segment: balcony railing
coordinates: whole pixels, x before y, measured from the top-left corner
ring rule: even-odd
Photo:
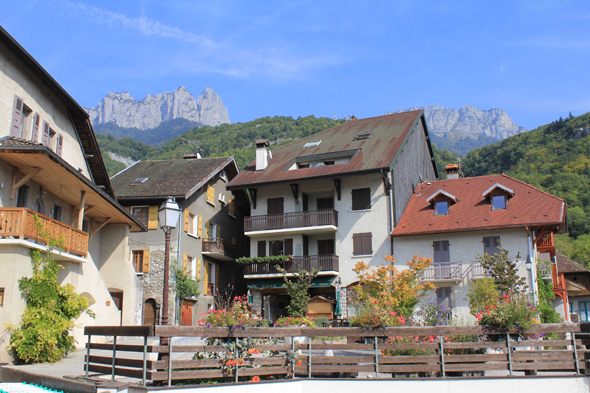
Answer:
[[[484,268],[480,262],[473,262],[471,266],[471,277],[475,279],[480,278],[482,278],[491,277],[491,273],[486,269]]]
[[[462,280],[462,271],[461,262],[449,262],[447,263],[435,263],[431,264],[429,268],[427,268],[423,271],[421,276],[421,280],[426,281],[449,280]]]
[[[42,233],[46,232],[50,238],[62,241],[62,244],[55,249],[61,249],[68,253],[80,256],[86,256],[88,249],[88,233],[70,226],[29,209],[25,208],[0,208],[0,237],[11,237],[32,240],[38,243],[45,244],[46,240]],[[34,217],[36,213],[38,217],[41,230],[40,232]]]
[[[226,256],[232,259],[235,259],[236,253],[236,247],[232,244],[225,241],[220,238],[204,238],[202,244],[202,252],[218,253]]]
[[[337,255],[317,255],[315,256],[295,256],[293,261],[280,264],[288,273],[296,273],[301,270],[305,270],[309,272],[313,269],[317,269],[321,272],[326,271],[339,271],[339,259]],[[244,275],[279,274],[281,273],[275,268],[276,263],[262,262],[264,263],[253,263],[245,265],[243,271]]]
[[[297,212],[289,213],[245,217],[244,226],[245,232],[271,230],[282,229],[308,227],[325,226],[329,225],[338,226],[338,212],[333,209],[324,209],[322,210]]]
[[[553,233],[549,233],[549,234],[542,238],[537,241],[537,249],[539,253],[544,253],[548,252],[550,253],[555,251],[555,245],[554,240]]]

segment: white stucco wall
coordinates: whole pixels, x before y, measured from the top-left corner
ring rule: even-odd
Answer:
[[[75,131],[71,122],[65,106],[33,73],[8,50],[4,44],[0,43],[0,138],[10,134],[15,95],[23,99],[25,105],[33,111],[29,119],[29,126],[25,139],[31,139],[32,116],[36,111],[40,116],[39,134],[37,142],[41,142],[43,121],[46,121],[55,132],[60,134],[64,137],[62,158],[75,168],[81,168],[84,176],[90,178],[91,176]]]
[[[413,255],[424,256],[428,258],[433,258],[433,242],[448,240],[451,262],[462,262],[462,280],[457,283],[432,282],[438,287],[451,287],[453,314],[469,318],[469,309],[466,297],[473,279],[471,269],[472,264],[477,263],[477,255],[483,254],[483,237],[499,236],[502,247],[508,250],[508,258],[516,259],[519,276],[526,278],[530,292],[531,288],[530,272],[526,269],[525,263],[529,253],[527,232],[525,228],[517,228],[513,229],[506,229],[464,232],[444,233],[433,235],[427,235],[396,237],[394,241],[394,254],[396,267],[405,268],[408,261],[412,259]],[[435,297],[434,293],[430,292],[428,297]]]

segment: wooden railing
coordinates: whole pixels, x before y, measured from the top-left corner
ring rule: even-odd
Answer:
[[[553,233],[549,233],[544,237],[543,238],[538,240],[537,243],[537,249],[539,253],[545,253],[549,252],[550,253],[555,252],[555,245],[554,240]]]
[[[204,238],[202,244],[202,252],[214,252],[222,254],[230,258],[235,259],[236,253],[236,247],[230,243],[225,241],[220,238]]]
[[[488,326],[389,327],[383,328],[250,328],[142,326],[134,327],[85,327],[85,333],[88,337],[85,371],[108,375],[135,378],[161,383],[191,380],[195,384],[201,381],[220,379],[236,381],[241,377],[249,381],[254,376],[272,376],[277,379],[290,377],[325,378],[328,374],[348,378],[355,377],[362,372],[370,372],[378,378],[387,379],[426,375],[440,377],[461,377],[466,372],[483,374],[492,370],[494,379],[502,372],[507,376],[512,376],[517,372],[533,373],[540,371],[586,373],[590,350],[578,348],[582,344],[580,324],[563,323],[536,325],[524,334],[515,330],[498,330]],[[229,343],[249,344],[245,337],[253,340],[253,348],[261,353],[245,357],[243,365],[227,367],[223,360],[231,358]],[[170,337],[171,344],[178,337],[208,337],[208,344],[201,345],[148,345],[148,336]],[[138,336],[143,338],[143,345],[122,344],[116,340],[122,336]],[[114,344],[94,343],[91,338],[98,336],[114,336]],[[547,333],[557,333],[556,337],[566,335],[567,339],[548,339]],[[144,354],[141,358],[128,353]],[[104,355],[104,350],[112,351],[110,355]],[[334,355],[327,354],[325,350],[332,350]],[[545,334],[543,339],[535,338]]]
[[[45,237],[42,235],[45,230],[51,238],[62,241],[63,251],[72,254],[80,256],[86,256],[88,249],[88,235],[87,233],[29,209],[25,208],[0,208],[0,237],[11,237],[32,240],[39,243],[45,244]],[[38,216],[41,232],[35,220],[35,215]]]
[[[295,228],[322,226],[331,225],[338,226],[338,212],[333,209],[325,209],[321,210],[296,212],[290,213],[265,215],[244,217],[244,232]]]
[[[304,270],[309,272],[316,268],[319,272],[326,271],[339,271],[339,259],[337,255],[317,255],[313,256],[295,256],[293,261],[280,264],[288,273],[295,273]],[[276,263],[262,262],[264,263],[253,263],[244,265],[243,275],[278,274],[279,272],[275,267]]]
[[[480,262],[473,262],[471,266],[471,278],[480,278],[491,277],[491,274],[488,270],[484,268]]]
[[[461,262],[447,262],[443,263],[433,263],[421,273],[421,280],[425,281],[448,280],[462,280],[462,267]]]

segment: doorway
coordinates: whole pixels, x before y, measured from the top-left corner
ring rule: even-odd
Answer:
[[[146,300],[144,304],[143,319],[143,325],[152,326],[156,324],[156,310],[157,308],[156,301],[152,298]]]
[[[192,326],[192,320],[193,302],[189,300],[184,300],[182,304],[181,317],[180,325],[183,326]]]
[[[123,306],[123,292],[114,292],[109,291],[115,305],[120,312],[120,326],[122,326]]]

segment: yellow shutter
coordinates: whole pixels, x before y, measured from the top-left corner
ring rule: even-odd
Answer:
[[[210,185],[208,185],[207,188],[207,201],[213,203],[214,203],[214,193],[215,195],[214,187]]]
[[[235,204],[233,199],[230,199],[228,204],[229,206],[229,214],[233,216],[235,216]]]
[[[188,257],[186,253],[183,253],[183,271],[185,275],[187,272],[187,267]]]
[[[153,206],[149,206],[148,225],[148,229],[157,229],[158,227],[158,206],[156,205],[151,205]]]
[[[197,258],[197,279],[201,280],[201,259],[199,258]]]
[[[149,272],[150,260],[150,251],[148,248],[147,250],[143,250],[142,270],[143,273],[147,273]]]
[[[188,208],[184,210],[184,232],[188,232],[189,226],[189,212]]]
[[[206,236],[207,238],[211,238],[211,225],[209,220],[206,220],[205,222],[205,226]]]
[[[221,232],[221,226],[218,224],[217,226],[216,237],[220,239],[222,239]]]
[[[207,288],[209,281],[209,276],[210,264],[207,262],[205,262],[204,276],[205,288]]]
[[[197,235],[200,239],[202,236],[202,216],[200,215],[198,215],[197,224]]]
[[[220,271],[220,266],[219,264],[215,264],[215,287],[218,287]]]

